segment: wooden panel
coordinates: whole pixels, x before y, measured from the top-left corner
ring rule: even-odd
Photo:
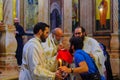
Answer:
[[[110,49],[110,40],[111,40],[110,36],[94,36],[95,39],[99,42],[103,43],[106,47],[109,52]]]

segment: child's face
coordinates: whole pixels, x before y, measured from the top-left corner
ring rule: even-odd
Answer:
[[[62,43],[61,42],[58,46],[59,51],[60,49],[64,49],[64,47]]]
[[[62,43],[63,48],[69,50],[70,44],[69,43],[69,39],[67,38],[63,38]]]

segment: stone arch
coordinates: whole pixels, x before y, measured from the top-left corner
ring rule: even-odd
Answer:
[[[51,29],[53,29],[57,27],[60,27],[62,22],[62,18],[61,20],[62,16],[61,14],[60,5],[56,2],[55,2],[51,4],[50,15],[50,19]]]

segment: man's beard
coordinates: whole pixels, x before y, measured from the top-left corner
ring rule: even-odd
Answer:
[[[46,42],[46,39],[43,33],[40,38],[42,42]]]

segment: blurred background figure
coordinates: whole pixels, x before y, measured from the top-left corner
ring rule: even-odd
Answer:
[[[16,29],[16,33],[15,31],[16,35],[15,37],[17,41],[17,48],[15,57],[17,58],[17,62],[19,66],[22,64],[22,58],[23,44],[23,40],[22,36],[25,35],[25,32],[23,28],[19,23],[19,19],[18,18],[14,18],[14,25]]]

